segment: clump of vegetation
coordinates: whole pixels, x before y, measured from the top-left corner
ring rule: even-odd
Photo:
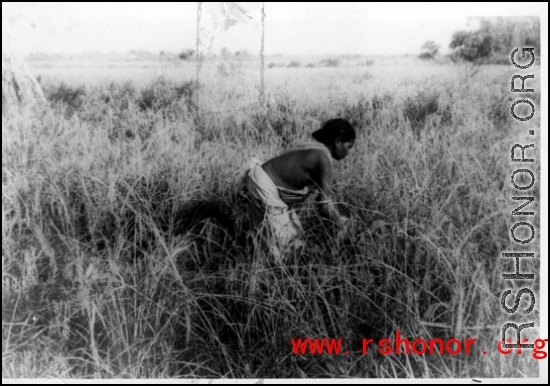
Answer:
[[[319,64],[320,67],[339,67],[340,65],[340,60],[336,58],[328,58],[320,61]]]
[[[501,18],[480,19],[481,25],[479,29],[474,31],[458,31],[454,33],[449,47],[453,50],[452,57],[456,59],[460,59],[471,62],[482,63],[494,63],[509,64],[512,49],[518,47],[533,47],[535,51],[540,53],[540,18],[536,17],[499,17]],[[540,61],[540,55],[536,56]]]
[[[162,76],[152,81],[141,90],[139,98],[136,103],[141,110],[152,110],[157,111],[172,108],[184,98],[188,106],[191,106],[193,102],[193,93],[195,89],[195,85],[193,81],[188,81],[178,85]]]
[[[422,60],[431,60],[435,58],[438,53],[440,48],[438,44],[433,41],[428,41],[423,44],[419,58]]]
[[[61,105],[65,108],[70,115],[76,110],[80,109],[84,102],[86,97],[86,91],[85,87],[81,85],[77,86],[71,86],[63,82],[57,86],[44,87],[44,92],[46,97],[52,104]]]
[[[290,68],[298,68],[302,66],[302,64],[298,61],[292,61],[288,63],[287,67]]]
[[[186,49],[182,51],[181,51],[178,56],[179,58],[180,59],[185,61],[194,59],[195,55],[195,50],[191,49]]]
[[[244,50],[239,50],[235,52],[234,56],[237,58],[249,58],[252,56],[250,52],[248,50],[242,49]]]

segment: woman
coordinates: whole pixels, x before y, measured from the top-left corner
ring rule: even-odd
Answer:
[[[347,156],[354,143],[356,135],[353,126],[345,119],[331,119],[324,124],[322,128],[313,133],[313,140],[300,144],[262,164],[256,164],[246,173],[239,190],[240,196],[246,200],[252,222],[255,227],[267,226],[270,236],[269,246],[273,254],[281,256],[281,252],[290,246],[298,247],[303,245],[303,241],[297,239],[302,230],[298,215],[288,207],[303,202],[315,192],[319,192],[318,208],[322,217],[331,220],[341,227],[347,219],[340,215],[332,200],[333,195],[329,185],[332,173],[332,159],[341,160]]]

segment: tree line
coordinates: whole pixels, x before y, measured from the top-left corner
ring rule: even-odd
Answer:
[[[472,31],[458,31],[453,34],[449,47],[451,51],[448,56],[454,61],[462,60],[479,64],[509,64],[512,49],[518,47],[532,47],[536,52],[540,52],[540,17],[497,17],[495,18],[480,18],[480,28]],[[426,41],[421,49],[420,59],[428,60],[436,57],[440,47],[433,41]]]

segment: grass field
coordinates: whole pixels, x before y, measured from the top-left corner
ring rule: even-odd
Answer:
[[[510,116],[510,104],[519,97],[509,91],[513,66],[440,65],[411,60],[378,62],[365,66],[266,68],[267,108],[257,105],[259,71],[250,64],[215,63],[204,69],[201,88],[193,82],[194,66],[163,65],[67,68],[34,66],[53,108],[2,117],[2,378],[270,377],[524,377],[538,374],[538,365],[531,355],[501,355],[495,350],[503,322],[523,319],[503,313],[499,296],[505,288],[522,288],[520,284],[504,283],[500,274],[513,271],[513,262],[500,258],[500,251],[520,249],[510,242],[512,201],[510,149],[523,132]],[[312,201],[301,208],[309,247],[293,255],[283,267],[254,247],[243,210],[233,191],[251,156],[267,159],[315,130],[324,120],[338,116],[351,120],[359,136],[349,158],[335,164],[334,184],[342,209],[353,221],[346,234],[336,237],[319,222]],[[478,343],[471,355],[382,355],[373,350],[361,356],[361,338],[391,337],[396,329],[405,337],[477,337]],[[351,355],[293,356],[289,339],[303,337],[342,337]],[[538,272],[539,257],[521,265],[525,272]],[[539,193],[536,186],[530,210],[538,210]],[[533,99],[540,105],[539,87]]]

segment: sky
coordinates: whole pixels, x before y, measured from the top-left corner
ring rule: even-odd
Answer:
[[[476,29],[475,16],[541,16],[549,11],[547,3],[345,3],[338,2],[320,3],[291,3],[265,2],[265,54],[330,55],[352,54],[377,55],[418,54],[423,43],[431,39],[441,46],[441,53],[446,53],[454,31]],[[97,3],[24,2],[20,3],[2,2],[2,18],[3,34],[7,32],[22,53],[76,53],[89,51],[112,52],[127,52],[131,50],[147,50],[157,54],[160,50],[177,52],[187,48],[195,49],[197,30],[197,3],[166,3],[162,2],[126,3],[119,2]],[[225,46],[232,52],[243,49],[259,53],[261,33],[260,13],[258,8],[250,13],[248,20],[217,34],[210,49],[215,54]],[[208,23],[211,8],[206,8],[202,20],[202,50],[207,51],[207,32],[212,25]]]

